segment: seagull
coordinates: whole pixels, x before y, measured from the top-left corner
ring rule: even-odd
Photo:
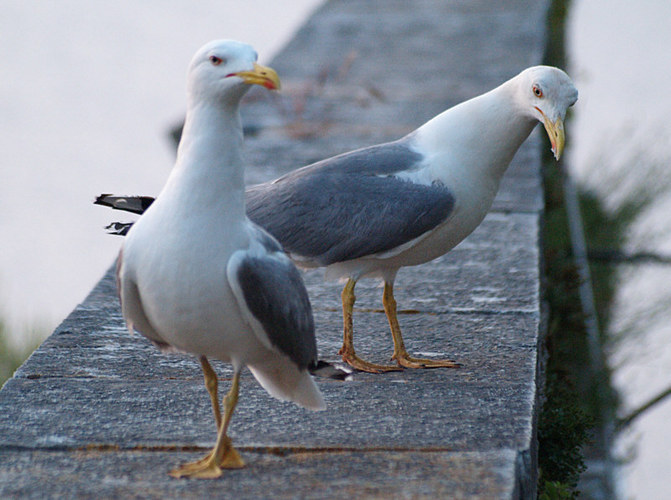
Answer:
[[[246,192],[247,216],[277,238],[294,262],[303,268],[326,267],[326,277],[346,278],[346,284],[341,295],[343,315],[343,345],[339,352],[343,360],[356,369],[376,373],[404,368],[459,367],[453,360],[413,358],[406,350],[398,320],[393,288],[399,268],[426,263],[447,253],[478,227],[491,207],[503,175],[515,154],[537,124],[542,123],[548,135],[555,158],[559,160],[565,145],[564,121],[567,109],[577,101],[578,92],[569,76],[559,68],[534,65],[492,90],[448,109],[397,141],[367,147],[339,155],[293,171],[273,181],[249,187]],[[370,363],[356,355],[353,343],[353,314],[355,283],[366,277],[381,278],[384,284],[382,300],[394,343],[392,358],[399,366]],[[116,196],[100,195],[96,203],[115,207]]]
[[[241,149],[243,139],[239,111],[240,100],[252,84],[278,90],[280,83],[275,70],[256,64],[257,54],[251,46],[231,40],[217,40],[204,45],[194,56],[188,69],[186,121],[175,165],[161,193],[127,234],[117,261],[117,280],[123,316],[130,331],[137,330],[161,349],[189,352],[199,357],[213,408],[218,434],[214,449],[202,460],[184,465],[170,472],[173,477],[213,478],[222,475],[222,469],[244,467],[244,462],[226,435],[238,398],[241,371],[246,365],[260,384],[273,396],[317,411],[325,407],[324,400],[309,371],[318,367],[312,310],[301,275],[274,238],[245,216],[244,176]],[[234,373],[230,390],[223,401],[223,418],[217,396],[218,380],[207,358],[213,357],[232,364]]]

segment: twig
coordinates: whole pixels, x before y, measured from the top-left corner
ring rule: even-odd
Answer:
[[[616,249],[590,249],[588,252],[588,257],[590,261],[606,262],[611,263],[622,263],[639,264],[643,263],[662,264],[671,264],[671,256],[648,252],[626,253]]]
[[[630,425],[632,422],[645,412],[658,404],[671,395],[671,387],[669,387],[656,396],[634,410],[630,414],[623,418],[617,420],[616,425],[616,431],[620,432]]]

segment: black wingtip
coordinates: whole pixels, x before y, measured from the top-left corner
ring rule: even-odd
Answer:
[[[153,203],[154,199],[153,197],[145,196],[118,196],[106,193],[104,193],[96,197],[94,204],[105,206],[113,209],[125,211],[141,215]]]
[[[133,223],[114,222],[105,227],[106,230],[108,230],[108,234],[114,235],[125,236],[133,225]]]
[[[308,368],[309,372],[314,376],[323,378],[327,378],[337,380],[349,380],[352,372],[347,370],[347,368],[341,368],[322,360],[318,360],[309,367]]]
[[[110,207],[111,208],[115,208],[115,201],[117,197],[109,193],[103,193],[95,198],[93,204]]]

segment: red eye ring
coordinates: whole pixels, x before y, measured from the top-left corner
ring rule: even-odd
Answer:
[[[543,92],[541,88],[537,85],[533,85],[532,90],[535,96],[539,98],[543,97]]]
[[[217,66],[223,63],[223,59],[213,55],[209,56],[209,59],[213,65]]]

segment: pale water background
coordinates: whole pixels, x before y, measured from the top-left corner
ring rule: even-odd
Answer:
[[[320,0],[273,2],[266,0],[186,0],[102,1],[62,0],[55,2],[0,0],[0,216],[0,315],[17,334],[36,324],[48,332],[80,302],[115,259],[121,240],[104,234],[102,227],[116,216],[110,211],[90,204],[99,192],[157,194],[174,161],[174,147],[168,136],[168,129],[182,119],[184,110],[184,79],[187,63],[200,45],[214,38],[235,38],[255,45],[263,62],[271,59]],[[569,133],[567,158],[580,184],[596,190],[613,209],[633,190],[657,187],[661,193],[650,210],[642,215],[630,234],[629,248],[671,253],[671,210],[670,167],[671,3],[665,0],[573,0],[569,28],[570,70],[581,92]],[[622,267],[613,331],[629,337],[610,352],[610,361],[616,366],[615,383],[622,392],[625,408],[632,408],[671,383],[671,357],[670,268],[657,266]],[[664,498],[671,485],[669,470],[671,466],[671,401],[646,414],[618,444],[618,457],[636,452],[636,460],[617,474],[624,498]]]
[[[567,160],[579,184],[596,192],[610,210],[616,210],[628,197],[643,193],[654,193],[654,201],[637,219],[626,238],[625,248],[631,251],[649,251],[671,256],[671,34],[671,3],[667,0],[572,0],[568,39],[569,69],[581,92],[569,130]],[[621,337],[608,351],[609,364],[614,368],[613,381],[622,398],[624,415],[671,385],[671,265],[618,266],[619,284],[612,311],[611,337]],[[671,398],[643,415],[616,443],[615,457],[630,462],[615,472],[622,499],[671,499]]]
[[[113,2],[81,0],[0,0],[0,239],[0,315],[16,335],[35,324],[48,333],[82,300],[113,261],[122,240],[104,234],[103,226],[119,215],[91,204],[96,194],[103,192],[158,194],[174,161],[174,145],[168,135],[169,128],[179,123],[184,113],[185,70],[194,52],[211,39],[232,38],[251,43],[266,63],[285,44],[320,0],[269,1],[265,0],[117,0]]]

